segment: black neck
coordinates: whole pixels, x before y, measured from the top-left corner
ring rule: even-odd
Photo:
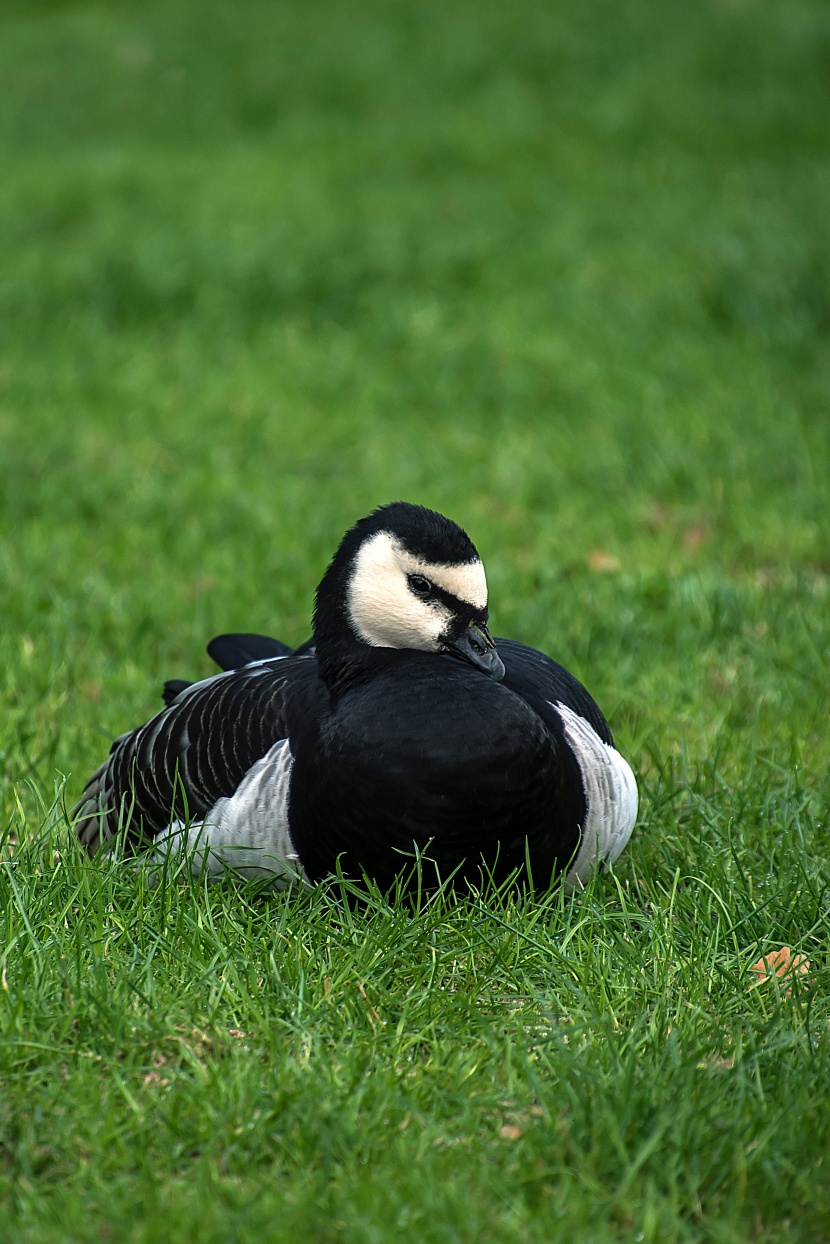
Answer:
[[[338,695],[373,665],[373,654],[379,651],[361,640],[354,632],[347,614],[348,582],[351,557],[345,555],[342,545],[327,570],[317,589],[313,620],[313,626],[319,672],[332,696]]]

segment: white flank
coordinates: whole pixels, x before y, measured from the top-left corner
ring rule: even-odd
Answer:
[[[622,852],[629,839],[635,823],[638,809],[638,794],[635,778],[627,761],[611,746],[602,741],[587,721],[562,704],[558,702],[555,706],[563,722],[566,737],[580,767],[587,805],[579,850],[566,876],[566,884],[578,889],[584,887],[595,865],[612,865]]]
[[[160,858],[183,849],[193,851],[193,871],[196,876],[205,870],[211,875],[223,874],[230,870],[248,875],[272,876],[281,885],[307,880],[288,832],[289,791],[293,760],[288,740],[281,740],[249,770],[233,796],[219,799],[202,822],[194,822],[188,827],[178,821],[156,839],[156,857]]]
[[[410,554],[399,541],[388,532],[380,531],[368,539],[359,549],[348,588],[348,602],[351,625],[360,638],[375,647],[406,648],[433,651],[440,647],[439,641],[453,615],[444,604],[420,600],[410,589],[408,575],[421,575],[462,602],[483,610],[487,603],[487,584],[481,560],[459,565],[431,563]]]

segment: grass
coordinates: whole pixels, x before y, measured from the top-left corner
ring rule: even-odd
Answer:
[[[0,524],[0,748],[3,921],[0,1059],[0,1238],[14,1240],[604,1241],[821,1241],[830,1233],[827,907],[830,609],[830,312],[829,9],[817,0],[633,3],[328,3],[7,2],[0,16]],[[617,870],[578,899],[440,898],[414,918],[379,899],[353,913],[334,890],[280,894],[166,878],[79,858],[61,812],[116,735],[155,712],[163,678],[207,674],[204,641],[221,630],[258,629],[297,642],[306,636],[313,588],[342,530],[373,505],[399,496],[441,508],[468,527],[487,561],[496,631],[536,643],[576,671],[598,698],[641,782],[641,823]],[[772,981],[753,988],[752,962],[783,944],[811,960],[791,991]]]

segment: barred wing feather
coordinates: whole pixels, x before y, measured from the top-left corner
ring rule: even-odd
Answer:
[[[91,856],[101,844],[121,832],[130,848],[151,840],[168,828],[172,822],[202,819],[219,800],[233,795],[249,771],[277,742],[288,737],[295,702],[301,704],[306,719],[321,711],[326,698],[314,659],[286,657],[257,662],[240,670],[224,673],[187,687],[165,709],[140,728],[117,739],[106,762],[92,775],[73,813],[79,838]]]

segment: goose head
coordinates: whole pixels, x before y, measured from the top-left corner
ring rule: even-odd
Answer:
[[[456,523],[424,507],[398,502],[379,508],[346,533],[317,590],[314,625],[320,671],[329,685],[337,681],[338,667],[352,665],[372,649],[407,649],[451,655],[468,663],[499,682],[505,670],[488,630],[488,599],[485,572],[477,550],[465,532]]]

